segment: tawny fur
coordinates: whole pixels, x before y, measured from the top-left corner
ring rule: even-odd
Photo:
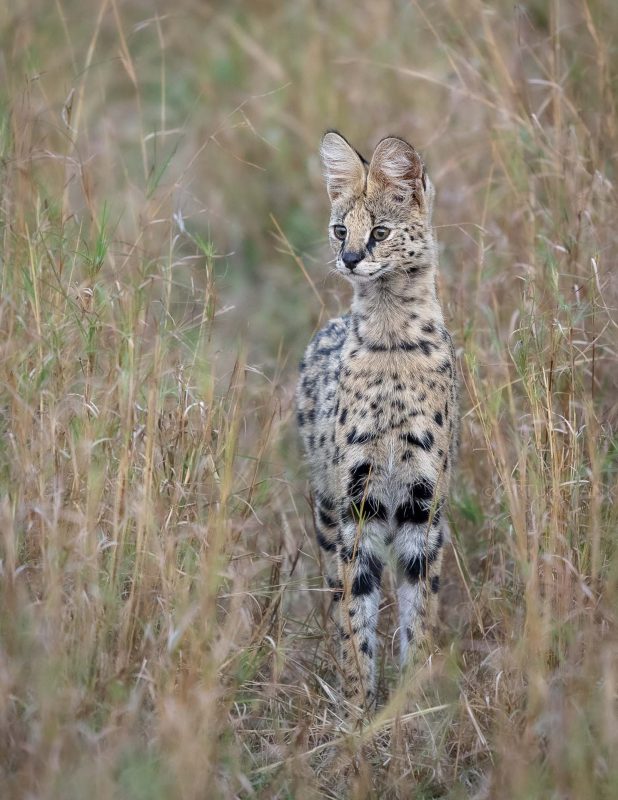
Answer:
[[[436,293],[437,252],[431,225],[433,190],[417,151],[404,141],[390,136],[378,144],[369,165],[334,131],[323,138],[321,151],[332,208],[329,233],[339,272],[352,282],[355,294],[349,314],[331,321],[311,340],[302,362],[297,395],[298,422],[310,468],[318,542],[333,563],[328,580],[338,600],[344,694],[354,707],[368,709],[375,699],[376,630],[382,570],[390,549],[397,576],[401,664],[405,666],[410,648],[422,652],[436,617],[443,542],[446,536],[445,507],[458,431],[458,410],[454,352]]]

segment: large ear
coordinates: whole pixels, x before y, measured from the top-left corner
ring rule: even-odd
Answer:
[[[329,131],[323,136],[320,152],[324,167],[327,189],[331,203],[345,193],[358,193],[364,190],[366,176],[365,167],[360,156],[341,135],[333,131]]]
[[[389,137],[380,141],[376,147],[371,160],[368,176],[368,192],[374,190],[390,192],[403,202],[416,202],[422,206],[424,183],[424,167],[420,157],[413,147],[403,140],[395,137]]]

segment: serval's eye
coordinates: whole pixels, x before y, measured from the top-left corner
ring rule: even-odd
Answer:
[[[346,239],[347,230],[344,225],[333,225],[333,231],[334,235],[337,239],[342,241]]]
[[[387,238],[390,233],[390,229],[384,226],[377,226],[372,230],[371,235],[374,240],[379,242],[383,241]]]

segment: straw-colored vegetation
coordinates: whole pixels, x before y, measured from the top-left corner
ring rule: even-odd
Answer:
[[[203,798],[464,798],[602,800],[618,797],[618,692],[617,403],[616,162],[618,151],[618,5],[610,0],[389,2],[149,2],[145,0],[22,0],[6,5],[0,23],[0,795],[4,798],[199,800]],[[423,152],[437,190],[436,221],[441,247],[440,292],[458,350],[462,401],[462,445],[449,515],[453,537],[444,572],[439,649],[399,690],[391,635],[396,627],[389,581],[380,624],[380,709],[369,729],[349,736],[340,730],[336,655],[291,406],[298,358],[313,329],[347,302],[347,289],[329,275],[326,229],[328,210],[317,155],[320,134],[336,126],[367,151],[386,133],[406,136]]]

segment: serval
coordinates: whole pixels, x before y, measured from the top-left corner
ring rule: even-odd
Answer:
[[[310,469],[317,539],[331,565],[327,578],[339,606],[343,694],[359,715],[375,702],[376,631],[383,566],[389,553],[396,573],[401,665],[405,667],[411,650],[425,653],[436,616],[443,545],[447,533],[444,510],[458,435],[458,406],[454,351],[436,292],[437,247],[431,225],[434,190],[417,150],[400,138],[388,137],[379,142],[368,164],[339,133],[330,131],[322,138],[321,153],[332,210],[329,231],[337,271],[354,285],[350,313],[332,320],[314,336],[304,355],[297,392],[297,417]]]

